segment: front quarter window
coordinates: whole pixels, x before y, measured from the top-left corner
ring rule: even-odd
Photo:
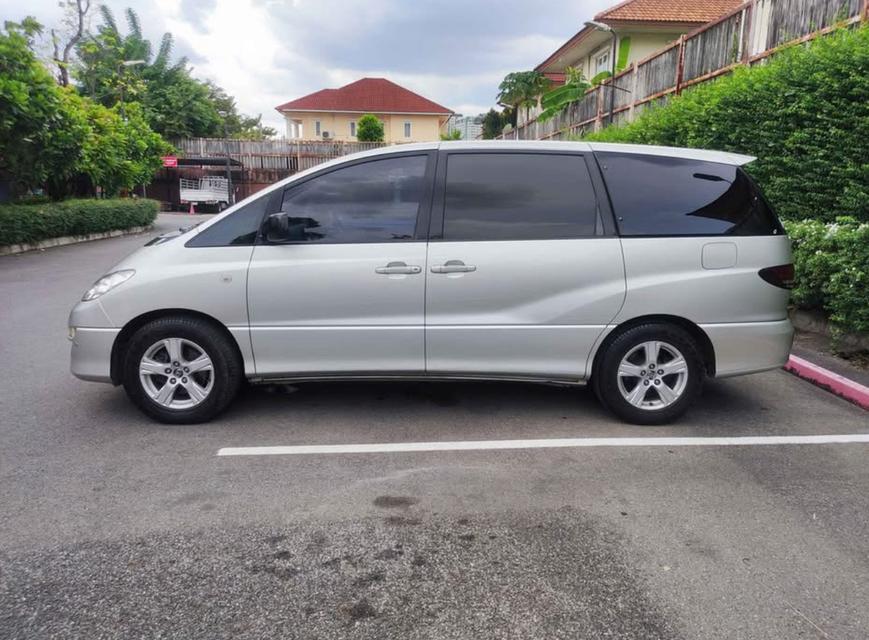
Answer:
[[[264,194],[205,229],[187,242],[186,247],[248,246],[255,244],[257,234],[263,220],[271,194]]]

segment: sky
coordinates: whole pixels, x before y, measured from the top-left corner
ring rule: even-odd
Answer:
[[[242,113],[263,115],[263,122],[284,132],[283,120],[273,107],[323,88],[335,88],[363,77],[385,77],[459,113],[478,114],[494,106],[499,82],[508,72],[532,69],[580,29],[583,23],[617,0],[549,0],[546,4],[519,0],[113,0],[104,3],[112,9],[119,25],[124,25],[123,11],[130,6],[138,13],[146,36],[156,46],[166,30],[175,36],[175,57],[187,56],[195,77],[213,80],[235,97]],[[0,19],[18,21],[31,14],[47,27],[59,25],[63,14],[56,0],[0,0]],[[92,27],[99,23],[99,12],[92,10]]]

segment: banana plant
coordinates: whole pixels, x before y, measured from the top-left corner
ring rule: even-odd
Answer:
[[[585,78],[581,70],[574,67],[565,68],[566,79],[565,84],[550,91],[542,96],[541,103],[543,110],[538,117],[538,122],[544,122],[555,116],[569,104],[582,98],[587,90],[593,86]]]
[[[631,37],[624,37],[619,41],[618,54],[616,62],[616,72],[618,73],[624,70],[627,66],[630,53],[631,41]],[[612,73],[608,70],[604,70],[595,75],[591,80],[592,86],[597,86],[604,80],[611,77]]]

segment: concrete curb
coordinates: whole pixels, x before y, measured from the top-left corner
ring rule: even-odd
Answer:
[[[54,247],[63,246],[96,240],[137,234],[154,229],[152,225],[134,227],[127,229],[109,231],[76,236],[67,236],[51,238],[34,243],[27,243],[7,245],[0,246],[0,256],[10,255]]]
[[[863,385],[839,374],[835,373],[792,354],[784,367],[785,370],[853,403],[869,411],[869,387]]]

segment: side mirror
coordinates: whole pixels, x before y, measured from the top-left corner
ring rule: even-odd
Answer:
[[[289,225],[289,218],[286,213],[280,212],[267,216],[265,228],[265,235],[268,242],[277,243],[281,243],[291,241]]]

